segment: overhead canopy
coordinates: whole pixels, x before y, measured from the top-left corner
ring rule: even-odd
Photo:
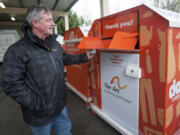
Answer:
[[[0,27],[8,25],[8,26],[19,25],[24,21],[24,19],[27,8],[33,5],[37,4],[41,4],[46,6],[51,10],[54,18],[55,23],[56,22],[58,21],[60,17],[65,16],[66,12],[79,0],[0,0],[1,3],[1,1],[5,4],[6,8],[0,8]],[[12,16],[15,17],[16,21],[14,23],[11,19]]]

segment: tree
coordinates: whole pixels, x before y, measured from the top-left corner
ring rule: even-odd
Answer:
[[[80,26],[85,23],[85,21],[82,16],[78,17],[76,13],[75,13],[71,10],[69,10],[68,13],[69,23],[69,27],[70,29],[76,27]],[[65,31],[65,28],[64,17],[60,19],[57,24],[58,34],[59,34],[63,36]]]
[[[154,4],[156,7],[160,7],[161,8],[166,9],[177,12],[180,12],[180,0],[154,0]]]

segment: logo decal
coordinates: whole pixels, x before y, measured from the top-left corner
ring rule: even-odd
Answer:
[[[110,84],[113,84],[115,79],[116,81],[117,79],[118,85],[117,83],[118,87],[118,88],[123,89],[127,88],[129,86],[127,84],[123,86],[120,86],[120,78],[118,76],[114,76],[111,81]],[[131,82],[132,82],[132,80],[128,81]]]

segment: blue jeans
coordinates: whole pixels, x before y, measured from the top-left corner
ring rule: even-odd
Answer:
[[[65,106],[60,115],[55,118],[50,122],[46,125],[42,126],[30,126],[31,129],[34,135],[50,135],[51,129],[53,129],[55,134],[56,135],[71,135],[71,122],[68,117],[67,112],[67,110]]]

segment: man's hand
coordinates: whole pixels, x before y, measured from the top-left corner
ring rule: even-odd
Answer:
[[[87,50],[86,52],[88,59],[89,60],[94,57],[95,53],[93,50]]]

